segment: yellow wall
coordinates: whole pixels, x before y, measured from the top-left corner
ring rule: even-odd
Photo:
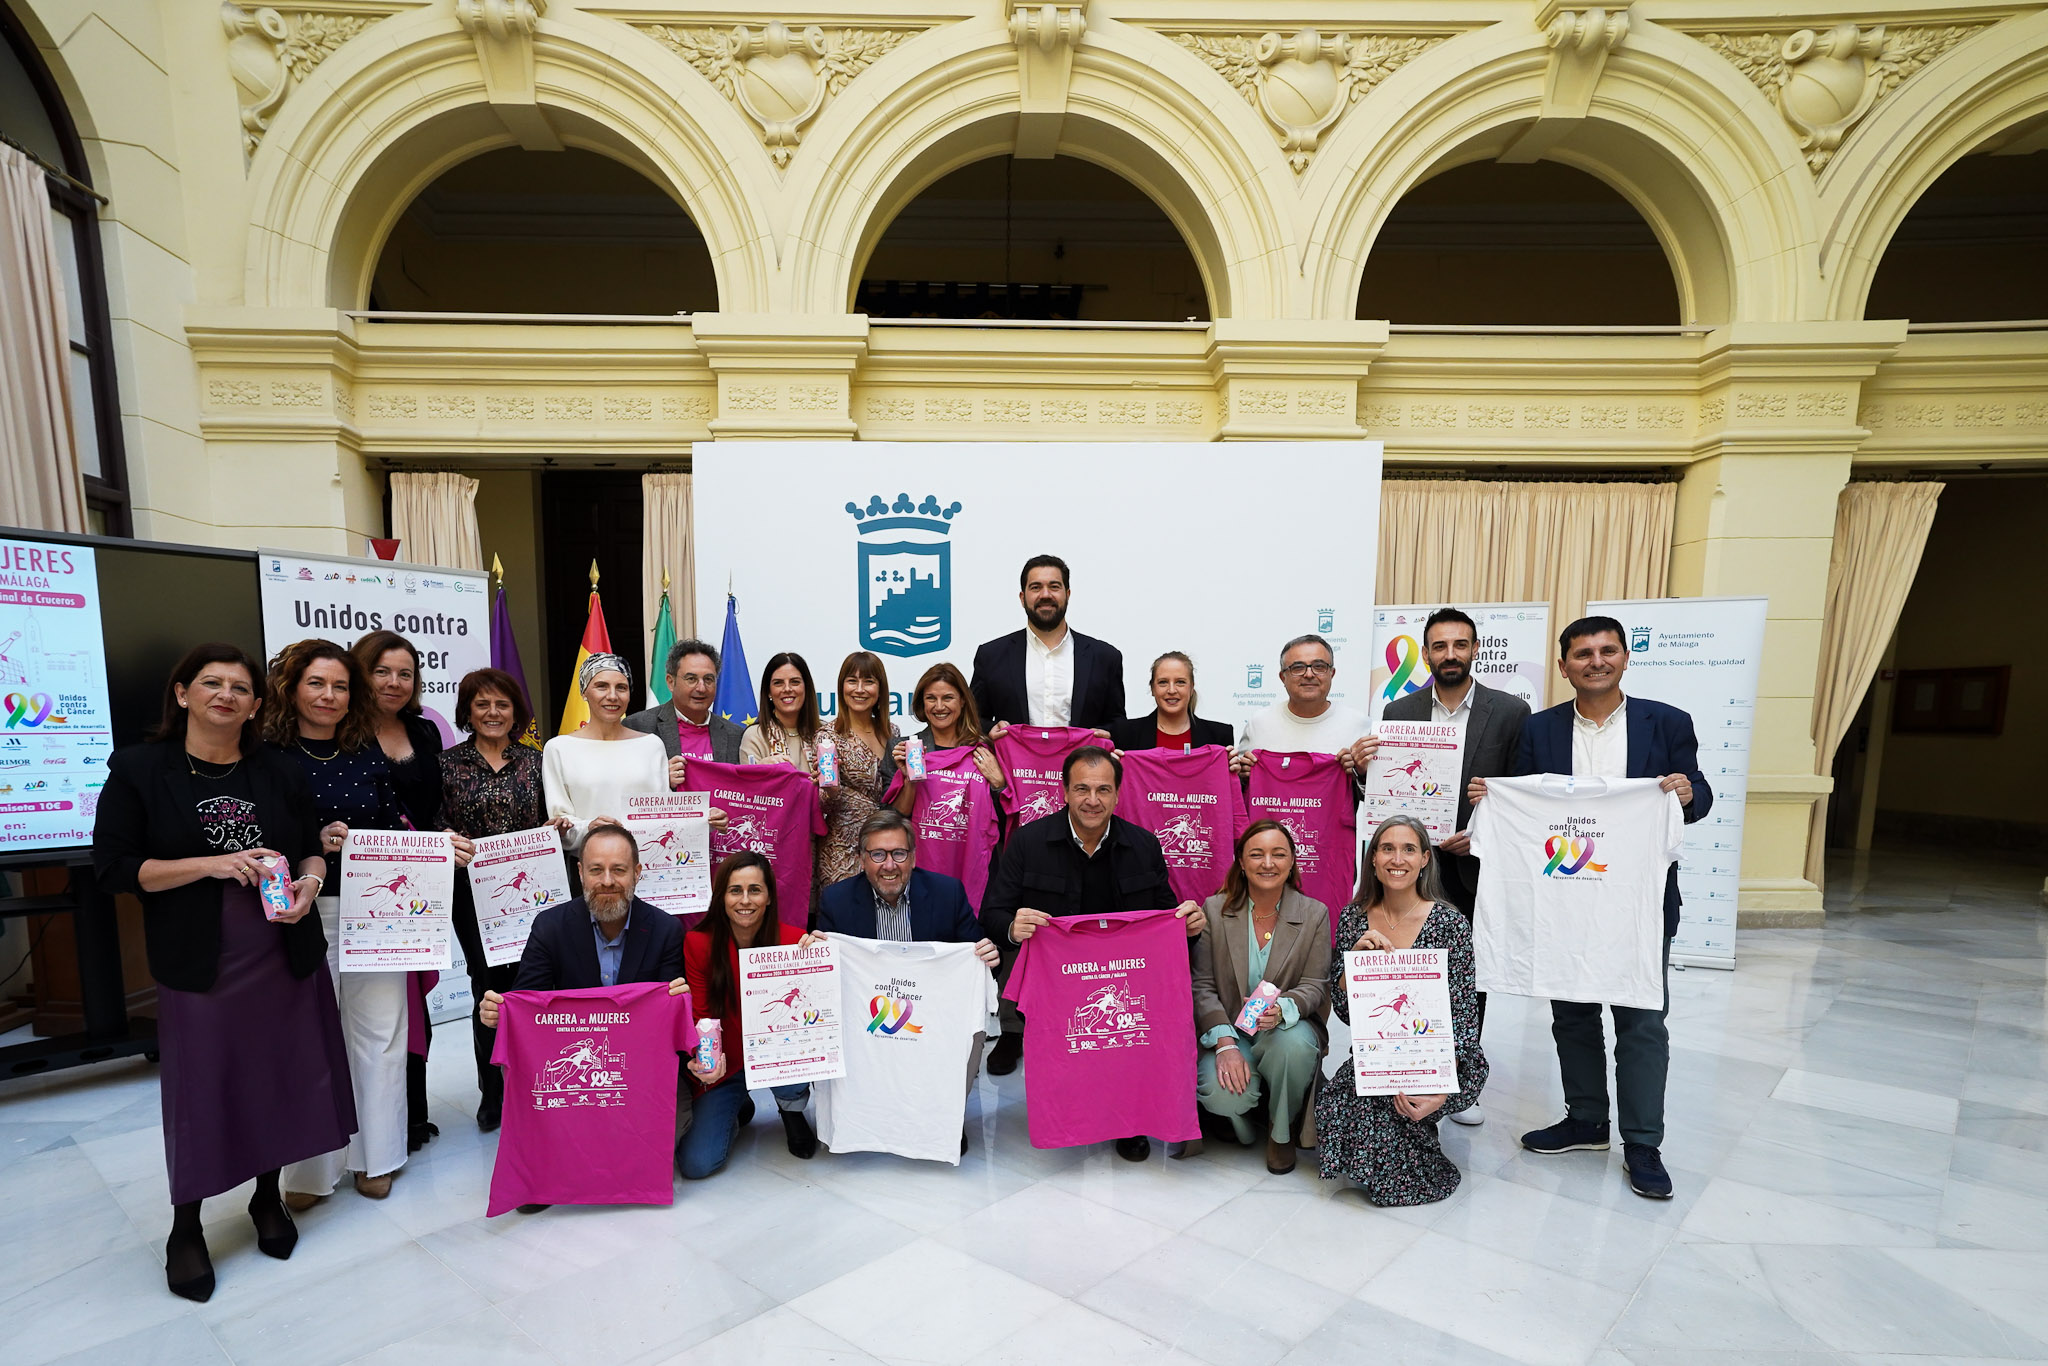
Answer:
[[[544,675],[544,599],[540,590],[539,475],[527,470],[483,470],[472,473],[479,483],[476,508],[483,560],[489,565],[495,556],[502,565],[515,636],[534,708],[548,715],[549,682]]]
[[[2003,732],[1999,737],[1886,735],[1877,807],[1887,830],[1896,830],[1902,813],[1924,812],[2033,826],[2048,840],[2048,794],[2040,780],[2048,765],[2048,631],[2043,630],[2044,585],[2048,585],[2048,476],[1952,481],[1942,493],[1919,573],[1899,624],[1896,663],[1899,669],[2009,665],[2012,669]],[[1874,723],[1889,729],[1891,717],[1879,716]]]

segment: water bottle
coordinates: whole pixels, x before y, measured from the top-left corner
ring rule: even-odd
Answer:
[[[259,882],[259,894],[267,920],[275,921],[290,912],[293,902],[289,880],[286,874],[287,860],[281,855],[274,862]]]
[[[1238,1030],[1248,1033],[1256,1032],[1259,1020],[1268,1009],[1272,1008],[1279,995],[1279,990],[1271,981],[1261,981],[1245,1000],[1235,1026]]]
[[[903,766],[906,779],[912,781],[923,781],[927,776],[923,741],[915,735],[905,739],[905,752]]]
[[[820,731],[815,743],[815,749],[819,786],[826,789],[835,788],[839,785],[839,770],[836,746],[831,731]]]
[[[699,1037],[696,1058],[700,1071],[709,1072],[716,1066],[721,1049],[722,1037],[722,1020],[707,1018],[696,1021]]]

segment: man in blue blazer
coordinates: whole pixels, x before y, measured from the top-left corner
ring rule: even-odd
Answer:
[[[865,821],[860,834],[860,873],[826,887],[820,896],[815,925],[817,932],[867,939],[972,943],[991,969],[997,965],[997,949],[984,935],[975,907],[970,903],[961,880],[915,867],[916,831],[910,819],[886,807]]]
[[[1027,614],[1027,628],[983,643],[973,658],[970,686],[984,729],[998,725],[1068,726],[1106,731],[1126,717],[1123,660],[1116,646],[1071,629],[1066,623],[1070,578],[1066,563],[1055,555],[1037,555],[1027,562],[1020,574],[1020,602]]]
[[[1660,779],[1660,785],[1678,797],[1686,824],[1709,813],[1714,796],[1699,766],[1694,725],[1686,711],[1645,698],[1625,696],[1620,685],[1629,660],[1624,626],[1610,617],[1588,617],[1571,623],[1560,636],[1560,673],[1574,688],[1575,700],[1531,715],[1523,725],[1508,776],[1543,774]],[[1614,1007],[1616,1086],[1625,1164],[1632,1189],[1646,1198],[1670,1199],[1673,1185],[1661,1158],[1665,1085],[1670,1055],[1667,1030],[1669,938],[1677,931],[1681,903],[1675,862],[1667,873],[1663,904],[1667,985],[1663,1010]],[[1546,1154],[1610,1148],[1606,1042],[1599,1004],[1552,1001],[1553,1028],[1569,1115],[1557,1124],[1521,1136],[1524,1148]],[[1475,800],[1485,795],[1481,778],[1469,790]]]

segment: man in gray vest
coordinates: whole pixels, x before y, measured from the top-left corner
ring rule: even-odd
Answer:
[[[681,786],[685,753],[723,763],[738,763],[743,727],[713,713],[721,659],[715,647],[698,639],[685,639],[671,647],[664,672],[672,699],[657,706],[625,716],[623,723],[627,728],[660,736],[668,755],[670,787]]]

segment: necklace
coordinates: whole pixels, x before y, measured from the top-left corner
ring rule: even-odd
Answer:
[[[1277,904],[1269,915],[1262,916],[1254,906],[1253,913],[1253,928],[1261,937],[1261,943],[1269,945],[1277,928],[1277,919],[1278,909]],[[1258,927],[1261,919],[1267,920],[1269,927],[1262,930]]]
[[[342,751],[337,737],[333,752],[324,755],[315,753],[306,747],[303,738],[299,738],[294,741],[302,752],[316,761],[325,762],[335,759]]]
[[[201,764],[212,765],[213,761],[200,760],[187,750],[188,769],[192,776],[218,780],[228,777],[237,769],[241,760],[240,756],[219,772],[211,772],[203,770]]]

